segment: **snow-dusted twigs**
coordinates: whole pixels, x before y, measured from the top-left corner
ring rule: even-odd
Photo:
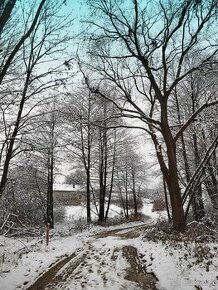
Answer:
[[[32,236],[39,235],[39,233],[38,229],[29,228],[24,224],[21,221],[18,217],[18,216],[12,213],[9,213],[0,228],[0,233],[4,235],[5,236],[11,236],[9,237],[16,236]]]

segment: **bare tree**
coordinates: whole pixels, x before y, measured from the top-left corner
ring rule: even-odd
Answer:
[[[184,168],[179,163],[180,176],[182,177],[184,171],[185,179],[182,181],[187,185],[199,164],[206,153],[217,133],[214,116],[216,116],[217,106],[214,106],[206,111],[202,111],[196,118],[194,123],[189,126],[178,141],[178,153],[182,152]],[[187,79],[181,82],[176,93],[176,107],[178,119],[175,123],[175,127],[181,127],[182,121],[195,112],[197,108],[204,104],[217,99],[217,79],[215,67],[212,63],[209,70],[207,69],[191,73]],[[212,165],[216,154],[216,150],[214,150],[211,157],[201,169],[201,174],[199,174],[198,182],[189,190],[190,194],[193,213],[196,220],[201,219],[204,215],[204,202],[202,195],[204,194],[203,189],[207,189],[209,196],[213,196],[212,204],[216,200],[216,196],[209,190],[213,188],[206,183],[213,179],[214,183],[216,179],[213,175],[217,173]],[[172,106],[172,114],[174,106]],[[215,143],[214,149],[217,147]],[[202,187],[203,183],[206,187]],[[194,55],[192,61],[195,58]]]
[[[1,153],[2,169],[2,173],[0,185],[0,195],[1,197],[7,183],[7,176],[11,160],[26,148],[21,148],[23,144],[23,134],[31,121],[34,119],[34,114],[38,115],[37,108],[49,99],[49,94],[45,95],[45,91],[56,88],[61,88],[65,84],[66,76],[60,77],[60,73],[66,70],[64,63],[64,59],[62,57],[62,63],[53,60],[51,55],[56,54],[56,56],[62,52],[62,45],[66,45],[70,38],[64,32],[61,37],[57,37],[57,33],[63,30],[66,25],[70,25],[71,21],[64,17],[57,22],[55,17],[58,15],[61,5],[57,4],[53,1],[44,5],[45,1],[41,1],[40,6],[37,11],[36,16],[32,15],[34,6],[31,6],[31,12],[26,15],[24,10],[24,30],[26,31],[23,37],[9,55],[8,59],[3,63],[0,81],[4,79],[2,97],[1,109],[3,114],[5,138],[2,143]],[[7,75],[10,64],[14,59],[15,53],[20,56],[14,64],[18,66],[17,70],[11,74]],[[34,19],[31,28],[27,29],[32,16]],[[13,82],[13,88],[8,91],[8,83]],[[46,70],[42,68],[42,64],[47,68]],[[11,114],[13,108],[14,113]]]
[[[26,40],[30,37],[34,30],[37,26],[39,18],[42,12],[44,6],[47,0],[41,0],[35,12],[35,14],[31,23],[26,23],[24,27],[25,29],[23,33],[19,38],[13,47],[8,55],[5,59],[1,68],[0,75],[0,84],[1,84],[16,55],[24,44]],[[2,31],[11,15],[11,12],[14,7],[15,3],[19,1],[9,1],[6,5],[2,14]],[[30,25],[28,29],[28,24]]]
[[[112,101],[120,111],[120,115],[144,122],[147,126],[141,125],[151,137],[156,150],[156,155],[169,192],[172,210],[172,220],[175,229],[182,232],[185,228],[185,218],[178,171],[177,148],[178,141],[184,132],[194,121],[197,115],[204,110],[218,104],[217,100],[201,104],[195,111],[182,125],[177,132],[172,131],[169,115],[169,103],[174,97],[174,92],[181,82],[192,73],[201,69],[214,61],[218,50],[216,41],[213,37],[217,19],[217,1],[213,0],[197,2],[192,0],[173,3],[169,1],[152,3],[148,1],[140,2],[136,0],[132,1],[93,1],[89,0],[90,7],[97,17],[89,22],[96,31],[90,35],[90,47],[89,52],[92,62],[86,65],[93,71],[95,78],[90,85],[90,90]],[[110,94],[105,94],[103,89],[105,82],[116,95],[116,99],[111,99]],[[186,59],[198,52],[198,60],[192,62],[190,67],[186,65]],[[217,144],[216,137],[205,157],[204,163]],[[194,177],[190,179],[191,184],[198,179]],[[207,30],[207,38],[204,37]],[[196,177],[200,175],[195,172]]]
[[[1,0],[0,3],[0,10],[1,8],[0,15],[0,36],[1,34],[1,33],[10,17],[13,9],[15,5],[17,0],[8,1],[6,2],[5,0]]]
[[[96,114],[96,106],[92,97],[89,91],[82,86],[74,93],[68,94],[66,104],[63,105],[61,109],[62,118],[65,125],[65,129],[67,133],[67,136],[63,136],[64,141],[62,142],[66,144],[66,151],[71,161],[73,158],[73,163],[75,167],[79,166],[83,167],[85,172],[86,186],[86,198],[87,218],[87,222],[90,223],[91,221],[91,173],[93,166],[92,153],[94,136],[96,132],[96,128],[93,126],[92,122],[95,118]]]

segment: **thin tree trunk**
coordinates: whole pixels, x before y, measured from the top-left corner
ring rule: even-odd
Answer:
[[[91,213],[90,198],[91,194],[90,196],[90,172],[89,168],[90,168],[88,164],[88,168],[86,172],[86,190],[87,194],[86,197],[87,201],[86,199],[87,211],[87,223],[90,223],[91,221]]]
[[[185,142],[183,134],[181,134],[181,138],[182,152],[185,168],[185,173],[187,182],[189,182],[191,177],[191,176],[188,160],[186,148]],[[183,123],[182,122],[181,118],[180,111],[179,103],[177,95],[177,91],[175,89],[175,96],[177,112],[177,116],[179,124]]]
[[[135,184],[135,175],[133,171],[132,174],[132,180],[133,188],[132,188],[134,203],[134,214],[136,218],[138,214],[138,213],[137,198]]]
[[[4,8],[2,14],[1,12],[0,21],[0,35],[2,31],[7,22],[10,17],[12,11],[15,5],[17,0],[10,0],[12,1],[8,1]],[[0,3],[1,4],[0,6],[2,10],[4,3],[5,2],[3,1],[0,2],[4,2],[2,3]]]
[[[104,218],[104,205],[105,201],[104,196],[104,153],[102,135],[100,130],[100,136],[99,143],[100,141],[99,163],[100,161],[99,168],[99,187],[100,185],[99,192],[99,221],[100,223],[103,222]]]
[[[13,156],[13,151],[15,140],[17,136],[19,129],[20,123],[22,116],[24,106],[26,98],[27,91],[29,83],[31,73],[28,71],[24,87],[21,100],[20,103],[14,128],[12,135],[10,139],[8,149],[6,154],[5,163],[4,161],[3,171],[0,184],[0,199],[4,191],[7,181],[8,172],[9,168],[10,162]]]
[[[183,197],[183,204],[185,203],[191,191],[194,191],[203,173],[204,169],[204,168],[210,159],[218,144],[217,142],[218,140],[218,134],[208,148],[204,157],[198,166],[191,178],[190,181],[185,190],[182,199]]]
[[[128,193],[128,169],[127,160],[127,156],[126,154],[126,158],[125,171],[125,199],[126,215],[127,220],[129,217],[129,208]]]
[[[54,223],[53,206],[53,164],[53,154],[54,153],[50,152],[48,154],[48,176],[47,193],[47,214],[46,221],[50,228],[54,228]]]
[[[115,131],[114,139],[113,154],[112,167],[111,178],[110,187],[108,200],[107,209],[105,215],[105,221],[107,220],[110,206],[111,202],[111,198],[113,189],[114,177],[115,168],[116,158],[116,128]]]
[[[211,161],[209,160],[206,168],[205,173],[207,172],[209,175],[209,177],[205,179],[205,181],[204,183],[206,187],[207,191],[212,203],[213,206],[217,211],[218,207],[218,183],[215,173],[216,175],[216,171],[213,168],[212,160],[214,163],[214,168],[217,169],[216,156],[216,150],[215,150],[211,157]],[[204,142],[205,146],[206,144],[206,139],[205,134],[203,128],[202,130],[202,135]],[[206,150],[206,145],[205,148]]]
[[[87,194],[87,223],[89,224],[91,221],[91,203],[90,186],[90,178],[91,152],[91,127],[90,123],[91,111],[91,97],[89,93],[88,108],[88,124],[87,149],[87,159],[86,172],[87,178],[86,182]]]
[[[1,84],[12,62],[14,58],[24,43],[25,43],[26,39],[28,39],[34,30],[36,26],[42,10],[46,0],[41,0],[31,25],[29,29],[26,32],[20,39],[13,49],[5,63],[0,72],[0,84]],[[12,2],[11,0],[10,2]]]
[[[105,215],[105,200],[106,196],[107,178],[107,167],[108,157],[107,138],[107,132],[106,121],[104,121],[103,123],[104,129],[103,127],[103,131],[102,135],[100,132],[100,145],[101,143],[100,150],[100,202],[99,217],[99,221],[100,223],[104,221]],[[104,107],[104,118],[106,118],[107,114],[107,104],[105,101],[103,105]]]
[[[54,171],[54,139],[55,121],[55,117],[53,112],[52,114],[50,132],[50,141],[48,153],[48,175],[47,194],[47,224],[48,224],[50,228],[54,228],[54,223],[53,204],[53,195]]]
[[[204,183],[206,186],[207,191],[211,201],[212,205],[215,210],[218,210],[218,196],[217,185],[217,181],[214,173],[210,173],[213,174],[209,177],[205,179]]]
[[[204,206],[202,197],[202,193],[201,184],[196,188],[192,201],[192,207],[194,211],[194,216],[197,221],[200,221],[205,215]],[[200,157],[197,142],[197,137],[195,133],[193,133],[194,154],[195,166],[197,168],[200,162]]]
[[[122,192],[122,188],[121,187],[119,175],[118,171],[117,170],[117,175],[118,185],[120,196],[121,207],[122,207],[124,212],[124,216],[126,216],[126,211],[123,197]]]

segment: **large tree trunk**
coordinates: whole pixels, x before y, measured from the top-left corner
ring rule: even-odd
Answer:
[[[167,192],[166,183],[164,177],[163,178],[163,183],[164,191],[165,201],[168,218],[168,221],[171,222],[171,217],[170,212],[168,199]]]
[[[185,227],[185,220],[184,211],[182,203],[181,194],[179,185],[178,180],[178,175],[176,171],[178,167],[174,164],[172,165],[171,165],[169,170],[170,174],[167,183],[170,196],[172,212],[172,218],[174,229],[180,231],[184,231]],[[169,159],[169,162],[171,162],[171,159]]]
[[[184,211],[182,203],[181,193],[179,183],[176,152],[176,145],[174,140],[168,123],[167,110],[167,100],[163,100],[161,104],[161,124],[162,134],[167,148],[168,168],[168,173],[161,165],[162,172],[166,181],[170,197],[172,212],[172,218],[174,229],[180,231],[184,231],[185,227],[185,218]]]

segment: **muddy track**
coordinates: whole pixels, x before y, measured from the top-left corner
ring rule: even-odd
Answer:
[[[58,290],[63,289],[68,289],[72,290],[85,289],[89,287],[97,290],[100,289],[102,290],[107,287],[111,287],[115,290],[122,289],[127,289],[126,286],[121,287],[118,285],[118,281],[123,280],[124,285],[130,281],[137,285],[137,289],[155,290],[157,289],[155,285],[157,281],[156,277],[151,273],[147,273],[145,267],[141,261],[137,252],[137,249],[131,246],[123,246],[119,248],[113,247],[114,248],[106,247],[105,246],[104,242],[100,248],[97,242],[104,238],[118,237],[125,240],[132,239],[139,236],[143,230],[152,225],[142,225],[118,230],[109,231],[93,236],[93,241],[89,241],[78,254],[73,253],[72,255],[61,260],[54,265],[45,273],[31,286],[26,290],[43,290],[54,289]],[[119,273],[119,261],[123,258],[128,262],[129,266],[125,271],[125,273]],[[114,281],[110,274],[116,271],[118,273],[117,281]]]
[[[149,223],[151,224],[146,224],[129,227],[124,228],[120,229],[113,230],[107,231],[104,232],[99,234],[95,234],[94,237],[98,238],[102,238],[110,236],[115,236],[123,238],[127,238],[129,239],[138,237],[143,231],[144,230],[149,228],[150,227],[154,226],[154,223]]]
[[[147,273],[146,268],[141,264],[137,251],[137,249],[131,246],[124,246],[122,249],[124,257],[126,257],[127,261],[129,262],[130,266],[126,271],[126,274],[125,279],[135,282],[139,285],[141,289],[151,290],[155,290],[157,289],[155,285],[158,280],[154,273]]]
[[[69,263],[70,263],[66,269],[65,271],[67,275],[68,270],[69,271],[74,271],[77,267],[82,261],[84,257],[84,256],[81,257],[75,261],[73,260],[76,256],[74,252],[73,254],[63,259],[54,265],[45,273],[40,277],[38,279],[35,283],[28,288],[28,290],[38,290],[49,289],[53,289],[53,287],[65,281],[65,277],[63,274],[59,275],[58,272],[62,269]],[[69,262],[73,261],[73,263]]]

